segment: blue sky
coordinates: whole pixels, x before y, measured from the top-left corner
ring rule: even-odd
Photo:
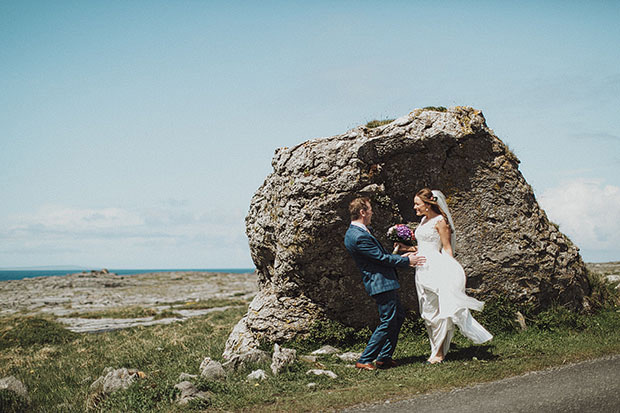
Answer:
[[[420,107],[469,105],[483,111],[489,126],[521,159],[521,170],[552,220],[580,247],[585,261],[620,260],[620,25],[620,1],[495,2],[367,1],[12,1],[0,1],[0,267],[71,264],[97,268],[199,268],[252,267],[243,221],[253,194],[270,171],[274,149],[318,137],[335,135],[373,119],[396,118]]]

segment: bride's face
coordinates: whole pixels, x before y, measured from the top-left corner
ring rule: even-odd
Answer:
[[[416,215],[418,216],[422,216],[426,215],[427,209],[428,209],[425,203],[417,196],[414,199],[414,210],[416,211]]]

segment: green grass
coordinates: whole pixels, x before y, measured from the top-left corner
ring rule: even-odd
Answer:
[[[31,401],[29,406],[5,392],[0,392],[0,411],[67,412],[84,412],[91,397],[89,387],[101,374],[105,367],[138,369],[147,375],[127,389],[100,400],[91,400],[92,411],[113,412],[274,411],[321,411],[341,408],[358,403],[407,398],[417,394],[495,380],[531,371],[620,352],[620,313],[615,300],[617,294],[600,305],[598,312],[592,315],[578,315],[559,307],[534,315],[525,315],[530,328],[521,332],[512,321],[514,307],[500,299],[490,300],[484,312],[477,317],[496,335],[489,345],[474,345],[457,333],[445,363],[434,366],[422,365],[430,349],[423,325],[418,318],[409,318],[403,327],[395,357],[402,364],[398,368],[384,371],[360,372],[333,356],[322,356],[316,363],[296,362],[282,374],[257,383],[245,380],[249,370],[235,373],[220,381],[194,380],[199,389],[211,393],[210,401],[178,406],[174,401],[177,394],[174,388],[180,373],[198,374],[201,361],[208,356],[219,361],[231,329],[246,311],[247,307],[236,307],[168,325],[141,327],[97,334],[77,334],[68,332],[62,325],[47,317],[0,317],[0,377],[13,375],[23,381],[29,391]],[[323,323],[316,327],[307,339],[288,344],[303,354],[325,344],[337,345],[344,351],[361,351],[370,333],[368,329],[359,331],[334,323]],[[339,375],[337,379],[305,375],[310,368],[327,368]],[[270,373],[269,364],[256,365]],[[311,382],[319,384],[313,390],[306,386]],[[615,294],[605,289],[605,294]]]
[[[121,319],[154,317],[155,319],[179,317],[181,316],[173,310],[194,310],[209,309],[218,307],[235,306],[243,306],[248,304],[246,300],[223,298],[213,298],[211,299],[198,301],[180,302],[161,304],[164,306],[169,305],[169,309],[161,311],[151,308],[146,308],[138,306],[133,306],[97,311],[71,313],[65,316],[69,318],[85,318],[90,319],[113,318]]]
[[[366,125],[366,127],[370,129],[385,125],[390,123],[394,121],[396,119],[386,119],[382,120],[375,120],[369,121]]]
[[[447,108],[442,106],[437,106],[439,107],[433,106],[426,106],[428,107],[424,107],[423,110],[433,111],[442,112],[447,112]]]
[[[211,298],[204,300],[198,301],[194,301],[178,303],[171,305],[172,308],[177,309],[188,309],[186,310],[195,309],[207,309],[219,307],[232,306],[241,306],[249,304],[247,301],[239,299],[219,298]]]

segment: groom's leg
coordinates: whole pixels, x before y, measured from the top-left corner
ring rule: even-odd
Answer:
[[[372,296],[377,304],[380,318],[380,322],[374,331],[364,351],[358,361],[360,363],[366,364],[371,362],[377,358],[382,349],[383,349],[388,338],[390,327],[390,322],[394,316],[394,312],[391,310],[391,306],[388,304],[391,300],[391,293],[395,291],[389,291]]]
[[[396,347],[400,330],[405,318],[405,314],[402,308],[398,294],[396,290],[388,292],[391,293],[386,296],[386,302],[383,304],[385,308],[384,312],[389,315],[388,332],[386,340],[377,357],[378,362],[391,359]]]

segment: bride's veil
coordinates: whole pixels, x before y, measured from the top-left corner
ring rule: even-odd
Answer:
[[[455,233],[455,228],[444,194],[438,190],[431,190],[432,194],[437,198],[437,203],[440,208],[442,212],[444,212],[448,219],[451,230],[451,244],[454,255],[455,251],[456,244]]]

